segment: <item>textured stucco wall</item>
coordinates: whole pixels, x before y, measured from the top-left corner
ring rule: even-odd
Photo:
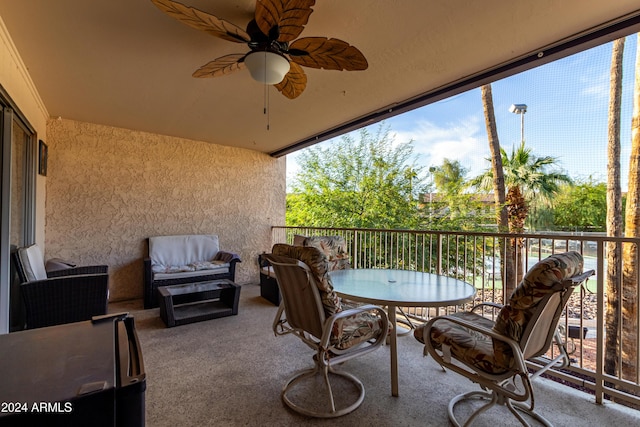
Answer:
[[[130,130],[61,119],[52,119],[47,122],[49,153],[46,206],[46,259],[57,257],[76,261],[83,265],[105,263],[110,267],[110,301],[142,297],[142,259],[145,248],[145,238],[154,235],[187,234],[219,234],[221,248],[238,253],[244,262],[237,264],[236,281],[241,284],[258,281],[256,255],[270,249],[271,239],[270,225],[284,225],[286,185],[284,158],[276,159],[258,152]]]

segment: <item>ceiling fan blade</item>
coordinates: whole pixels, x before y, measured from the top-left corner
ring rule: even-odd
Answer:
[[[293,40],[298,37],[303,30],[309,19],[310,14],[314,11],[310,8],[315,4],[315,0],[258,0],[256,4],[255,20],[262,32],[266,35],[281,42],[288,42]]]
[[[292,61],[296,63],[307,67],[323,69],[355,71],[356,70],[364,70],[368,68],[368,62],[362,53],[355,47],[350,45],[346,42],[338,39],[322,37],[309,37],[296,40],[289,46],[288,53]]]
[[[194,77],[201,78],[218,77],[229,74],[236,71],[247,68],[244,61],[245,54],[229,54],[215,59],[204,65],[194,72],[192,76]]]
[[[307,77],[302,68],[298,65],[294,63],[290,63],[290,70],[284,77],[283,81],[274,86],[286,97],[290,99],[293,99],[297,97],[305,90],[307,83]]]
[[[161,11],[185,24],[219,38],[233,42],[242,43],[248,43],[250,38],[246,31],[236,25],[199,10],[171,0],[151,0]]]

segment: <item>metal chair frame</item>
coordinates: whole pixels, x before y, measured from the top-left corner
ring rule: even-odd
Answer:
[[[428,321],[424,330],[425,346],[429,354],[445,369],[447,368],[462,375],[479,384],[483,391],[472,391],[455,396],[448,405],[448,415],[452,424],[457,427],[461,426],[454,413],[454,409],[457,403],[470,399],[479,399],[489,401],[473,412],[463,426],[469,426],[481,414],[497,404],[505,405],[514,416],[525,426],[530,426],[520,413],[525,413],[546,426],[552,425],[548,420],[535,411],[535,400],[531,381],[539,374],[529,375],[527,367],[527,360],[546,354],[553,340],[561,340],[558,331],[558,322],[571,294],[575,288],[594,274],[593,269],[565,280],[555,291],[541,300],[528,323],[520,341],[516,341],[491,329],[480,326],[472,322],[449,315],[435,317]],[[435,322],[443,319],[460,325],[471,330],[507,344],[513,352],[514,366],[502,374],[492,374],[485,372],[452,357],[434,348],[430,339],[430,330]],[[561,350],[561,354],[542,368],[546,371],[566,357],[566,352]],[[481,304],[474,307],[472,311],[486,305]]]
[[[310,269],[306,264],[295,259],[269,254],[264,255],[273,266],[281,292],[282,300],[273,323],[273,330],[276,336],[294,334],[315,351],[313,367],[297,373],[287,380],[281,392],[282,401],[293,410],[307,416],[326,418],[338,417],[350,413],[359,407],[364,400],[365,392],[362,382],[352,374],[334,369],[337,365],[375,350],[384,344],[388,331],[388,320],[385,312],[382,308],[372,305],[365,305],[338,312],[332,316],[326,317],[319,292]],[[356,315],[364,312],[376,312],[383,322],[382,327],[383,333],[375,339],[347,349],[338,349],[331,343],[333,326],[338,320]],[[330,411],[318,411],[298,404],[290,397],[289,392],[295,384],[318,375],[323,375]],[[330,380],[333,375],[343,377],[355,385],[358,391],[358,396],[354,402],[344,407],[337,408]]]

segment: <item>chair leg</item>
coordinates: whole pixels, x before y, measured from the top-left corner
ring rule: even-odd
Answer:
[[[416,330],[416,326],[412,321],[409,316],[401,307],[397,307],[397,309],[404,319],[401,319],[397,320],[397,323],[401,323],[407,327],[407,330],[402,332],[398,331],[398,336],[410,334],[415,328]]]
[[[546,427],[552,427],[552,424],[545,418],[533,410],[533,403],[528,405],[518,402],[514,402],[510,399],[494,391],[490,392],[478,391],[471,391],[454,397],[449,403],[448,408],[448,414],[450,422],[456,427],[469,427],[477,417],[491,408],[496,405],[505,405],[509,410],[520,422],[523,426],[530,427],[530,424],[522,417],[521,413],[524,413],[536,420]],[[463,425],[459,422],[454,413],[455,404],[468,399],[477,399],[489,401],[477,409],[471,414]]]
[[[519,416],[517,414],[515,410],[517,410],[526,414],[540,422],[543,425],[547,427],[553,427],[550,421],[549,421],[541,415],[533,410],[533,405],[529,406],[523,404],[518,402],[513,402],[509,401],[507,405],[513,414],[514,413],[520,419],[523,424],[525,424],[524,420]]]
[[[471,424],[475,418],[498,403],[497,395],[495,393],[491,393],[479,391],[472,391],[456,396],[449,402],[448,409],[448,415],[451,422],[455,427],[460,427],[462,426],[457,419],[454,413],[454,408],[456,404],[462,401],[475,398],[483,400],[489,400],[489,402],[473,412],[464,425],[465,427],[471,425]]]
[[[330,403],[331,407],[331,411],[333,414],[336,410],[335,409],[335,401],[333,396],[333,392],[331,386],[329,378],[329,366],[325,366],[323,370],[323,373],[325,384],[327,388]]]
[[[307,416],[322,418],[332,418],[341,416],[352,412],[360,406],[364,400],[365,393],[363,384],[356,377],[349,373],[335,370],[329,366],[324,367],[317,363],[315,367],[299,372],[287,381],[282,390],[281,396],[283,401],[288,407],[297,412]],[[328,397],[330,407],[330,411],[323,411],[304,406],[295,402],[290,396],[289,392],[294,385],[305,379],[318,376],[322,374]],[[345,407],[336,409],[333,392],[329,378],[332,374],[346,379],[357,388],[358,394],[355,402]],[[308,398],[318,400],[315,396],[308,396]]]

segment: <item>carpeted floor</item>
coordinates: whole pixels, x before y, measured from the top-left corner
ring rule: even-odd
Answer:
[[[134,315],[142,348],[147,376],[146,407],[147,427],[214,426],[299,426],[303,425],[382,426],[448,426],[447,403],[456,394],[479,388],[474,384],[453,372],[444,372],[431,359],[422,356],[422,347],[411,335],[399,338],[399,397],[391,397],[389,354],[388,346],[345,364],[343,368],[354,374],[364,383],[367,394],[363,403],[354,413],[332,420],[307,418],[288,410],[280,400],[281,386],[294,372],[311,366],[312,351],[294,336],[274,337],[271,326],[277,308],[260,297],[258,285],[243,285],[238,315],[166,329],[157,309],[143,310],[141,301],[113,303],[109,311],[128,311]],[[640,412],[615,404],[595,405],[593,397],[543,378],[536,380],[536,408],[557,426],[592,425],[638,425]],[[506,409],[499,406],[483,414],[473,425],[494,427],[519,425]],[[460,407],[461,415],[468,408]]]

